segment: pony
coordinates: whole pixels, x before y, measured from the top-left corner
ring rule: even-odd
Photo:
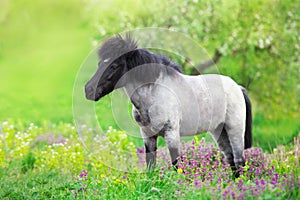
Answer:
[[[99,48],[98,53],[99,59],[97,71],[85,85],[85,95],[88,100],[97,101],[114,90],[119,88],[123,88],[133,105],[132,113],[135,120],[140,127],[140,131],[145,145],[147,169],[151,170],[155,167],[156,161],[157,140],[158,136],[162,136],[166,142],[170,155],[172,164],[176,167],[180,158],[180,136],[191,136],[207,132],[211,134],[220,149],[224,153],[227,163],[235,170],[245,165],[244,149],[252,147],[252,124],[251,103],[245,89],[239,85],[230,78],[226,76],[215,74],[209,74],[194,76],[184,75],[179,66],[164,55],[158,55],[147,50],[148,49],[139,48],[136,41],[129,35],[124,36],[116,35],[116,36],[106,39]]]

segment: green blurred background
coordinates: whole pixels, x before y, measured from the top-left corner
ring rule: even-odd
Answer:
[[[298,134],[300,130],[300,117],[299,113],[300,95],[300,2],[296,0],[240,0],[209,0],[205,1],[197,0],[178,1],[172,0],[161,1],[131,0],[124,1],[116,0],[70,0],[24,1],[0,0],[0,121],[8,120],[19,121],[26,124],[32,122],[39,124],[46,120],[55,123],[73,122],[72,109],[72,93],[77,71],[89,52],[93,49],[105,38],[117,33],[136,28],[149,27],[163,27],[186,33],[205,48],[213,58],[216,51],[220,54],[217,63],[220,73],[230,76],[239,83],[246,87],[253,102],[254,116],[254,144],[271,151],[277,144],[285,144],[292,141],[292,137]],[[96,105],[99,120],[104,130],[110,126],[117,127],[113,119],[110,109],[110,98],[106,97]],[[190,73],[191,67],[182,60],[173,59],[184,67],[185,73]]]

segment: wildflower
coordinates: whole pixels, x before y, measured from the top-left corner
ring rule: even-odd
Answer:
[[[232,191],[231,195],[233,198],[237,195],[233,192]]]
[[[244,198],[244,194],[241,194],[238,196],[238,200],[243,200]]]
[[[216,188],[212,188],[211,191],[213,194],[216,194]]]
[[[199,138],[196,136],[194,136],[194,140],[196,145],[200,144],[199,143]]]
[[[179,173],[183,173],[183,169],[182,168],[178,168],[177,171]]]
[[[78,176],[81,178],[86,177],[88,175],[88,171],[86,170],[82,170],[82,173]]]
[[[101,178],[105,178],[106,177],[105,174],[101,174],[100,176]]]
[[[86,186],[86,184],[82,184],[82,187],[78,190],[80,191],[84,190]]]
[[[201,181],[199,180],[195,180],[194,182],[194,186],[196,189],[200,189],[201,187]]]
[[[225,190],[223,194],[222,192],[222,196],[225,197],[227,196],[227,193],[228,195],[230,191],[229,190]]]
[[[243,186],[243,180],[240,179],[238,182],[238,187],[240,190]]]
[[[255,178],[255,185],[258,186],[260,185],[259,182],[258,178]]]
[[[122,181],[118,179],[117,179],[113,182],[116,184],[122,183]]]

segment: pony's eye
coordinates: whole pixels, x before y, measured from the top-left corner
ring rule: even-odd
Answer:
[[[108,58],[102,61],[105,63],[109,62],[110,58]]]

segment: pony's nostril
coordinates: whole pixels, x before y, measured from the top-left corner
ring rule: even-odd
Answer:
[[[93,88],[91,87],[87,89],[89,90],[88,91],[90,94],[94,92]]]
[[[85,92],[87,97],[89,97],[93,96],[94,91],[92,87],[85,87]]]
[[[91,93],[93,89],[90,87],[85,87],[85,90],[86,94],[90,94]]]

